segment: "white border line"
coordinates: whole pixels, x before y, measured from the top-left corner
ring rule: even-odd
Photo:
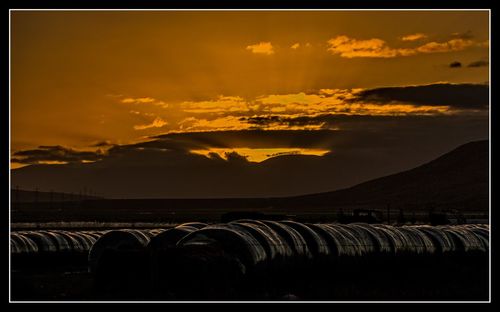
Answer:
[[[491,11],[491,9],[424,9],[426,8],[418,9],[351,9],[299,9],[301,8],[293,9],[237,9],[239,8],[227,9],[222,8],[220,9],[191,9],[187,8],[171,9],[126,9],[128,8],[120,9],[52,9],[28,9],[21,8],[17,9],[9,9],[9,11],[198,11],[202,12],[207,11],[281,11],[285,12],[292,11],[300,12],[305,11],[315,11],[319,12],[324,11],[351,11],[355,12],[360,11],[400,11],[404,12],[409,11],[419,11],[423,12],[438,11],[447,11],[451,12],[458,11]]]
[[[491,85],[492,87],[491,78],[491,68],[492,70],[491,61],[491,47],[492,43],[491,36],[491,10],[489,10],[489,46],[488,44],[489,50],[489,93],[489,167],[489,226],[489,234],[490,232],[489,239],[489,300],[491,303],[492,297],[491,281],[492,279],[492,271],[491,267],[492,261],[491,257],[492,243],[492,221],[491,198],[491,101]]]
[[[480,303],[491,303],[491,234],[492,219],[491,218],[491,113],[491,13],[491,9],[301,9],[296,9],[9,9],[9,235],[11,231],[11,169],[11,99],[11,13],[18,11],[54,11],[52,12],[77,11],[87,12],[94,11],[119,11],[124,12],[147,11],[155,12],[158,11],[190,11],[203,12],[207,11],[214,12],[264,11],[291,12],[306,12],[339,11],[379,11],[400,12],[414,11],[429,12],[433,11],[448,12],[458,12],[462,11],[473,12],[488,12],[489,30],[489,132],[489,224],[490,228],[489,245],[489,301],[298,301],[214,301],[110,301],[49,301],[15,301],[11,300],[11,255],[10,238],[9,242],[9,303],[133,303],[137,304],[148,303],[192,303],[196,304],[203,303],[272,303],[276,304],[281,303],[350,303],[362,304],[383,303]]]
[[[9,96],[8,94],[9,100],[9,149],[8,147],[9,155],[9,196],[9,227],[8,225],[9,231],[9,272],[9,283],[8,287],[9,291],[9,302],[11,302],[11,243],[10,239],[11,227],[11,188],[12,190],[11,183],[11,125],[11,13],[9,9],[9,18],[8,16],[9,24],[9,49],[8,53],[9,57]]]

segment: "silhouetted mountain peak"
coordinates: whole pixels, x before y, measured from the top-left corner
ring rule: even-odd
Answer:
[[[447,208],[460,209],[464,208],[476,210],[488,210],[489,170],[489,145],[487,139],[464,144],[432,161],[410,170],[368,181],[349,188],[335,191],[295,197],[295,198],[317,204],[333,205],[352,204],[394,204],[404,208],[405,206],[417,208],[422,208],[430,206],[446,206]]]

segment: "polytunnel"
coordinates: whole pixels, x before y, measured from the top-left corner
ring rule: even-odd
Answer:
[[[482,239],[472,231],[462,226],[455,226],[453,227],[442,227],[442,230],[448,233],[452,236],[456,249],[458,249],[454,251],[468,252],[473,251],[481,251],[483,252],[488,250],[485,247],[485,241]]]
[[[55,252],[59,250],[60,249],[57,245],[57,240],[55,243],[54,239],[45,233],[40,232],[36,231],[25,231],[27,232],[23,232],[23,235],[34,241],[38,248],[38,251],[43,252]]]
[[[446,253],[455,251],[455,245],[453,239],[449,233],[447,233],[441,229],[434,227],[426,225],[416,227],[422,232],[425,233],[432,242],[434,246],[437,253]]]
[[[484,249],[487,250],[489,249],[489,228],[482,227],[476,226],[472,226],[470,227],[466,227],[466,229],[472,232],[482,241]]]
[[[39,233],[46,236],[53,241],[54,245],[55,245],[58,252],[68,252],[72,251],[72,244],[67,237],[58,233],[50,231],[39,231]]]
[[[290,247],[295,257],[302,258],[306,259],[312,257],[308,247],[307,243],[302,235],[298,231],[291,227],[285,224],[275,221],[260,221],[264,224],[268,226],[272,229],[286,241]]]
[[[402,232],[406,238],[409,245],[413,252],[417,254],[432,254],[436,252],[436,248],[431,239],[424,232],[420,231],[417,227],[411,226],[404,226],[397,228]]]
[[[327,253],[330,257],[343,256],[354,256],[358,254],[358,249],[356,244],[352,240],[349,233],[346,235],[337,229],[332,226],[325,224],[309,224],[308,226],[317,233],[324,239],[328,246],[328,253]]]
[[[73,232],[73,233],[65,231],[51,231],[52,234],[57,236],[65,240],[67,244],[68,248],[67,251],[76,252],[87,252],[90,248],[93,243],[88,241],[86,237],[80,237],[79,233]]]
[[[263,223],[257,223],[253,222],[251,223],[243,221],[234,221],[229,224],[244,231],[249,232],[260,244],[266,252],[267,257],[268,261],[273,261],[277,259],[282,260],[290,257],[293,255],[293,251],[284,238],[279,235],[270,227]]]
[[[354,255],[361,256],[366,254],[373,253],[376,249],[376,243],[372,236],[367,231],[362,228],[358,226],[353,226],[350,224],[344,224],[335,223],[331,224],[327,224],[327,226],[338,231],[338,232],[343,234],[347,238],[348,246],[354,253]]]
[[[395,227],[387,225],[379,224],[375,224],[374,227],[377,230],[386,235],[390,243],[392,252],[393,254],[404,253],[411,253],[413,250],[408,240],[402,232]]]
[[[369,224],[363,223],[353,223],[348,225],[349,227],[357,229],[365,233],[361,235],[367,240],[369,236],[371,239],[371,246],[373,246],[374,251],[380,253],[386,253],[391,252],[391,244],[387,235],[382,232],[378,230],[373,226]]]
[[[10,236],[11,252],[14,254],[22,254],[37,253],[38,251],[38,247],[36,243],[30,238],[20,233],[12,232]]]
[[[150,240],[151,235],[150,232],[131,229],[125,229],[123,230],[113,230],[106,233],[99,238],[94,244],[90,250],[88,258],[89,262],[89,268],[91,272],[95,272],[100,264],[101,258],[105,253],[128,252],[135,252],[144,250]]]
[[[178,241],[190,233],[198,230],[197,228],[189,226],[180,225],[173,228],[168,229],[161,232],[152,237],[151,238],[148,244],[148,248],[152,250],[166,249],[175,247]]]
[[[320,255],[326,256],[330,254],[330,251],[327,243],[323,237],[306,225],[304,224],[293,221],[282,221],[281,223],[291,227],[297,231],[304,239],[313,257]]]
[[[261,244],[247,231],[239,229],[227,224],[219,224],[205,227],[186,236],[178,242],[178,246],[184,248],[191,246],[197,246],[210,245],[218,247],[227,252],[237,257],[247,268],[265,262],[267,259],[267,255]]]

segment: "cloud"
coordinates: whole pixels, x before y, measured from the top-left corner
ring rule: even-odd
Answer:
[[[426,35],[422,33],[414,33],[416,34],[411,34],[401,37],[401,40],[404,41],[413,41],[420,40],[428,37]]]
[[[478,60],[480,61],[475,61],[470,63],[470,64],[467,65],[467,67],[473,67],[471,68],[478,67],[485,67],[489,66],[489,62],[484,60]]]
[[[95,151],[78,151],[70,148],[59,146],[40,146],[36,149],[26,150],[15,152],[12,161],[15,162],[25,164],[72,163],[80,163],[100,160],[105,155],[99,150]]]
[[[295,50],[299,48],[300,47],[300,43],[296,43],[294,44],[290,47],[290,48]]]
[[[270,95],[257,98],[256,100],[268,106],[261,106],[259,110],[261,115],[264,113],[271,113],[277,115],[299,116],[302,115],[315,115],[329,113],[356,115],[421,115],[449,113],[449,108],[445,105],[421,105],[414,103],[393,103],[367,102],[357,101],[359,93],[367,90],[359,89],[321,89],[317,93],[307,94],[303,93],[276,95]]]
[[[313,117],[327,114],[348,115],[389,116],[474,114],[483,112],[488,106],[488,85],[436,83],[432,85],[405,86],[369,89],[322,89],[313,91],[285,94],[270,94],[261,96],[248,100],[239,97],[229,96],[220,96],[214,100],[183,102],[180,107],[187,116],[176,122],[176,126],[170,129],[181,132],[200,131],[238,130],[264,129],[269,130],[297,130],[302,129],[315,130],[330,126],[328,124],[289,122],[291,120],[300,120],[302,116]],[[280,116],[279,120],[260,122],[270,116]]]
[[[464,50],[469,47],[476,45],[475,41],[464,39],[454,39],[444,42],[430,42],[416,48],[416,51],[422,53],[439,53]]]
[[[150,97],[140,97],[136,98],[128,97],[127,98],[123,98],[120,102],[126,104],[151,104],[165,108],[167,108],[168,104],[160,100]]]
[[[402,125],[407,125],[411,127],[421,124],[440,121],[444,124],[450,123],[454,120],[460,120],[466,123],[476,120],[483,120],[487,119],[487,115],[449,115],[443,114],[435,116],[431,115],[360,115],[338,114],[320,114],[322,115],[292,117],[275,115],[252,117],[243,117],[247,123],[255,124],[262,128],[271,127],[276,124],[297,128],[305,126],[320,125],[317,131],[321,130],[332,131],[336,133],[355,131],[364,131],[371,132],[384,128],[405,127]]]
[[[320,129],[325,125],[317,124],[307,124],[275,122],[258,123],[259,118],[274,115],[289,118],[299,118],[303,116],[314,116],[324,114],[332,114],[384,116],[425,115],[454,114],[447,105],[421,105],[413,103],[388,103],[356,101],[359,97],[358,93],[364,89],[322,89],[315,93],[308,94],[301,92],[294,94],[274,94],[258,97],[252,101],[241,103],[245,109],[231,109],[230,105],[226,107],[219,102],[215,108],[211,103],[210,110],[206,107],[194,110],[197,114],[185,118],[177,122],[178,132],[203,131],[238,130],[260,129],[273,130],[297,130],[301,129],[314,130]]]
[[[251,51],[252,53],[259,54],[271,55],[275,53],[272,45],[271,42],[259,42],[259,43],[247,46],[246,49]]]
[[[46,189],[65,191],[75,191],[88,184],[104,196],[126,198],[196,198],[221,197],[283,196],[304,193],[312,193],[342,188],[367,180],[414,167],[437,157],[461,144],[488,137],[488,116],[482,116],[422,116],[400,117],[344,116],[337,119],[351,126],[346,130],[288,131],[238,131],[186,133],[170,133],[143,143],[115,146],[100,160],[90,164],[74,163],[65,165],[33,166],[12,170],[12,183],[21,187],[32,188],[42,185]],[[245,153],[237,152],[239,147],[270,149],[267,153],[271,158],[259,163],[244,161]],[[197,155],[190,152],[193,147],[200,149],[221,148],[234,149],[238,155],[229,155],[230,161],[220,155]],[[318,149],[332,151],[321,156],[303,155],[274,152],[281,147],[289,150]]]
[[[159,117],[157,117],[149,124],[135,125],[134,128],[136,130],[143,130],[151,128],[160,128],[168,124],[166,121]]]
[[[451,68],[458,68],[462,67],[462,66],[461,62],[455,61],[449,64],[450,69]]]
[[[390,58],[402,55],[409,55],[409,53],[415,53],[411,50],[407,49],[393,49],[387,46],[385,41],[376,38],[364,40],[353,39],[346,36],[337,36],[327,41],[329,46],[328,49],[332,54],[338,54],[342,57],[349,58],[362,57],[385,58]]]
[[[248,128],[248,126],[241,122],[237,116],[226,116],[222,117],[218,117],[210,119],[190,117],[184,119],[178,123],[182,131],[203,131],[236,130],[242,130]]]
[[[111,146],[106,152],[84,152],[61,146],[43,147],[16,153],[13,160],[34,165],[12,170],[12,183],[23,188],[41,187],[48,189],[73,192],[89,184],[103,196],[127,198],[183,198],[281,196],[324,191],[347,187],[365,180],[411,168],[437,157],[463,143],[488,137],[488,115],[383,116],[355,115],[333,113],[313,116],[247,116],[248,120],[240,122],[245,125],[270,123],[300,127],[315,125],[325,128],[316,130],[245,130],[168,133],[148,138],[146,142]],[[335,94],[334,89],[323,92],[330,94]],[[37,166],[49,163],[54,165]]]
[[[181,103],[180,106],[183,111],[189,113],[198,113],[196,114],[204,113],[239,112],[246,112],[250,110],[246,102],[243,98],[236,96],[226,96],[220,95],[217,99],[205,101],[186,101]]]
[[[354,148],[362,146],[376,148],[377,144],[395,146],[414,136],[421,137],[423,143],[430,138],[429,134],[445,132],[452,136],[455,132],[458,138],[470,132],[473,138],[479,133],[488,134],[488,116],[447,115],[433,116],[384,116],[323,114],[325,115],[296,117],[274,116],[248,117],[245,122],[263,125],[267,123],[281,123],[285,125],[301,125],[323,124],[339,129],[333,130],[327,128],[314,130],[240,130],[169,133],[149,137],[148,141],[130,144],[113,145],[106,151],[80,151],[60,146],[41,146],[36,149],[19,151],[14,154],[13,161],[28,164],[36,164],[49,162],[82,163],[86,161],[104,161],[110,165],[115,162],[148,163],[154,155],[159,163],[167,157],[179,157],[178,161],[182,160],[182,155],[189,154],[192,150],[209,152],[219,149],[232,149],[236,151],[243,149],[268,149],[267,155],[279,149],[314,150],[341,152],[340,148]],[[394,136],[400,137],[402,142],[391,144],[381,142],[385,140],[391,141]]]
[[[489,105],[489,86],[484,84],[461,84],[439,83],[437,84],[414,86],[392,87],[369,89],[357,93],[355,98],[349,101],[356,102],[362,102],[386,104],[389,103],[409,103],[415,105],[438,106],[447,106],[458,109],[486,110]]]
[[[463,50],[469,47],[476,46],[483,46],[483,43],[477,43],[469,39],[456,38],[443,42],[429,42],[417,47],[411,48],[395,48],[389,47],[385,41],[381,39],[375,38],[363,40],[351,38],[342,35],[333,38],[327,41],[328,45],[328,51],[335,55],[339,55],[345,58],[355,58],[359,57],[376,58],[390,58],[420,54],[431,53],[439,53],[457,51]]]
[[[145,97],[141,98],[125,98],[120,101],[123,103],[151,103],[155,102],[155,99],[148,97]]]

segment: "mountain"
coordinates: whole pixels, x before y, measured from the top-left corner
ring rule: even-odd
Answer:
[[[250,162],[245,160],[232,158],[227,160],[206,157],[202,155],[174,151],[148,150],[129,152],[122,155],[112,155],[94,163],[38,164],[11,170],[11,185],[24,189],[31,190],[37,189],[45,191],[52,190],[67,193],[78,193],[86,187],[90,188],[103,197],[119,199],[146,198],[242,198],[283,197],[331,191],[352,186],[367,180],[410,168],[447,150],[446,145],[440,147],[438,152],[421,148],[417,154],[406,150],[398,151],[368,147],[356,151],[340,150],[323,156],[307,155],[284,155],[273,157],[261,162]]]
[[[301,155],[285,155],[271,158],[260,163],[233,160],[225,161],[192,154],[172,155],[162,152],[136,159],[132,157],[106,160],[94,163],[59,165],[34,165],[12,170],[12,185],[25,190],[41,189],[67,193],[93,195],[98,194],[106,198],[124,199],[213,198],[272,198],[275,202],[274,207],[300,207],[306,209],[310,207],[327,207],[343,205],[387,205],[412,206],[412,209],[426,209],[433,205],[444,205],[472,210],[488,210],[488,140],[466,143],[428,163],[407,171],[401,171],[425,162],[412,160],[412,154],[419,155],[418,159],[427,160],[435,158],[438,154],[420,151],[426,147],[401,152],[386,150],[382,153],[375,148],[349,153],[340,151],[323,156]],[[444,143],[442,150],[449,150]],[[82,192],[86,188],[92,192]]]
[[[467,143],[427,163],[413,169],[395,174],[371,180],[345,189],[329,192],[292,197],[286,201],[293,201],[298,205],[306,203],[312,206],[373,205],[385,205],[389,204],[395,207],[409,207],[416,209],[446,208],[473,211],[487,211],[489,206],[489,148],[487,140]]]
[[[16,204],[16,195],[19,203],[12,212],[12,221],[17,222],[70,221],[117,221],[179,222],[202,220],[213,222],[220,221],[221,217],[228,212],[247,211],[261,212],[267,215],[290,215],[309,222],[323,222],[335,219],[339,212],[356,208],[385,209],[390,203],[394,215],[400,208],[406,212],[414,212],[421,217],[433,208],[440,210],[455,209],[464,212],[483,215],[488,213],[489,203],[489,164],[488,141],[475,141],[461,146],[425,164],[409,170],[375,179],[347,188],[335,191],[290,197],[230,198],[174,198],[100,199],[55,203],[51,202],[70,198],[70,194],[52,193],[52,201],[47,199],[48,192],[38,192],[38,200],[34,203],[26,203],[33,200],[34,192],[12,191],[12,200]],[[280,159],[271,159],[262,165],[283,171],[283,181],[290,180],[290,175],[285,176],[287,170],[292,166],[304,165],[304,162],[298,162],[299,157],[287,157]],[[375,166],[373,162],[365,162],[357,169],[361,170],[369,165]],[[343,173],[346,178],[349,168],[343,167]],[[259,182],[265,187],[268,181],[264,179]],[[310,171],[310,178],[313,179],[316,171]],[[301,157],[309,161],[320,158]],[[338,170],[323,170],[330,174]]]

